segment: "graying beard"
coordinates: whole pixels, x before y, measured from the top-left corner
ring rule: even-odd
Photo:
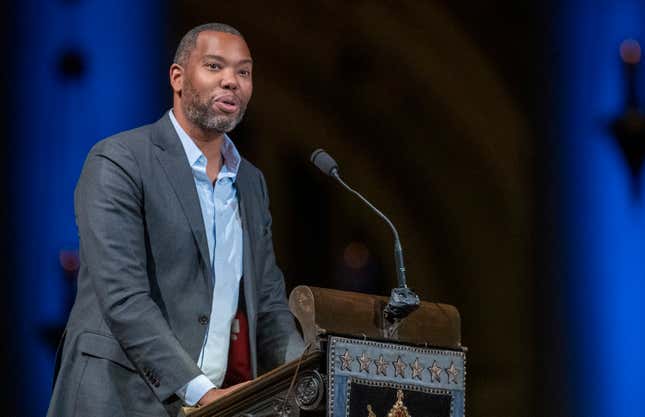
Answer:
[[[185,102],[184,111],[187,117],[190,121],[204,130],[219,133],[227,133],[233,130],[242,119],[244,115],[246,108],[242,108],[236,118],[232,119],[226,116],[216,115],[212,114],[211,102],[205,105],[201,103],[199,94],[195,93],[191,86],[187,86],[192,94],[192,100]]]

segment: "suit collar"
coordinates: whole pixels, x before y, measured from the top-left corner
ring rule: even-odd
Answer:
[[[173,127],[169,117],[169,110],[158,121],[153,124],[154,133],[151,138],[152,143],[156,145],[160,148],[165,151],[169,149],[177,148],[181,149],[181,143]]]
[[[193,140],[188,134],[182,127],[176,119],[171,108],[171,110],[168,113],[169,118],[178,136],[186,154],[190,166],[193,167],[197,163],[200,158],[205,158],[202,152]]]

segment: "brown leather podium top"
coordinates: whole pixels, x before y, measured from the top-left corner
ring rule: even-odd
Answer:
[[[457,309],[450,305],[422,301],[420,307],[406,318],[396,323],[387,322],[383,316],[383,309],[388,301],[388,297],[306,286],[299,286],[293,289],[289,298],[289,307],[301,325],[305,342],[317,346],[320,337],[329,334],[343,335],[412,344],[454,349],[461,349],[460,315]]]

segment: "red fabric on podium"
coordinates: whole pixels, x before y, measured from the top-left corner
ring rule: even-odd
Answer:
[[[245,312],[241,310],[238,310],[233,321],[231,332],[231,338],[229,347],[228,364],[223,386],[226,387],[241,383],[252,379],[250,357],[248,322]]]

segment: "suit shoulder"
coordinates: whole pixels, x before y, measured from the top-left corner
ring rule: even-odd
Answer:
[[[118,167],[119,170],[125,173],[136,182],[140,182],[140,170],[141,162],[150,151],[150,137],[152,130],[152,125],[145,125],[140,127],[119,133],[104,139],[98,142],[92,147],[87,156],[81,174],[81,179],[85,176],[100,175],[99,173],[106,169],[114,169]]]
[[[101,140],[94,145],[90,151],[90,155],[97,154],[108,156],[125,152],[135,155],[139,153],[150,145],[150,138],[153,125],[149,124],[129,130],[121,132]]]
[[[240,166],[240,170],[242,170],[254,177],[262,176],[262,171],[249,161],[246,158],[242,157],[241,159]]]

